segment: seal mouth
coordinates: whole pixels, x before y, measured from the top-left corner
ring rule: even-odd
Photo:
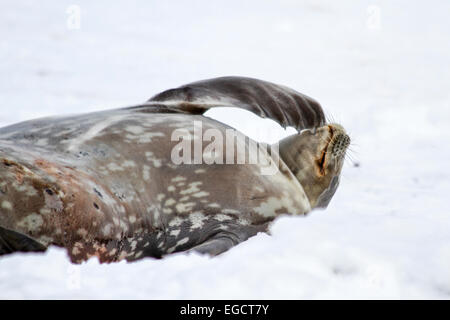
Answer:
[[[317,162],[320,176],[324,176],[325,174],[325,164],[326,152],[324,151],[323,150],[322,155],[318,161]],[[326,151],[326,148],[325,149]]]
[[[329,132],[329,136],[328,136],[326,145],[325,146],[322,150],[321,152],[321,156],[316,161],[316,163],[318,167],[318,171],[320,176],[324,176],[325,174],[325,170],[327,161],[326,157],[329,146],[334,136],[334,130],[331,125],[327,126]]]

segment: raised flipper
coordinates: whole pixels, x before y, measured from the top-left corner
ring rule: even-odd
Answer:
[[[35,240],[21,233],[0,227],[0,255],[9,254],[15,252],[41,252],[46,251],[47,248],[43,245]]]
[[[134,108],[150,108],[156,112],[176,112],[196,114],[201,114],[214,107],[238,107],[252,112],[264,118],[269,118],[277,122],[284,127],[290,126],[300,130],[308,128],[316,128],[325,124],[326,120],[320,104],[315,100],[292,89],[257,79],[231,76],[232,77],[223,77],[200,81],[184,85],[178,88],[167,90],[154,96],[145,104]]]

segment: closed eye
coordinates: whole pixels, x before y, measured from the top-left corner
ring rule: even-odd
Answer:
[[[322,154],[320,158],[316,161],[319,169],[319,174],[322,176],[326,175],[325,174],[325,166],[326,152],[328,145],[327,146],[322,152]]]

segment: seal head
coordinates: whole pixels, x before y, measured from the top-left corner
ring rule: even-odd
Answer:
[[[337,124],[330,124],[321,127],[315,130],[306,129],[297,134],[288,137],[280,141],[280,154],[282,158],[301,184],[310,202],[311,208],[326,208],[335,192],[338,186],[340,173],[342,168],[347,148],[350,143],[350,139],[341,125]]]

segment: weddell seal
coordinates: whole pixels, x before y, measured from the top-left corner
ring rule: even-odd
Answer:
[[[0,255],[20,251],[45,251],[51,244],[66,248],[72,261],[78,263],[96,255],[101,262],[131,261],[145,257],[162,257],[173,252],[192,251],[216,255],[260,232],[267,232],[268,224],[281,214],[303,215],[315,208],[325,208],[336,191],[343,162],[350,140],[343,127],[337,124],[327,124],[321,106],[314,100],[291,89],[264,81],[240,77],[223,77],[193,83],[162,92],[141,105],[74,116],[43,118],[0,128]],[[274,120],[284,127],[295,127],[299,132],[282,140],[275,147],[257,143],[225,124],[201,115],[212,107],[239,107]],[[264,170],[275,166],[276,170]]]

